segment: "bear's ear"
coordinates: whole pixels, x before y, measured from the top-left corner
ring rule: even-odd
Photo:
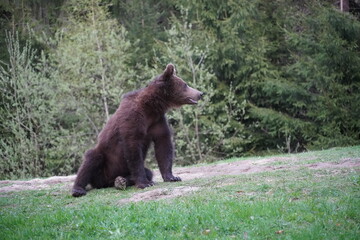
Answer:
[[[176,74],[175,66],[174,65],[170,63],[170,64],[167,65],[165,70],[163,74],[165,80],[169,79],[171,76]]]

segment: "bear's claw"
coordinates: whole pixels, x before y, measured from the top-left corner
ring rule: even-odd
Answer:
[[[167,178],[163,180],[166,182],[173,182],[182,181],[180,177],[170,176],[172,177],[167,177]]]

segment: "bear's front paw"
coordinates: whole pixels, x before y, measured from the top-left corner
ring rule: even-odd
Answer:
[[[172,176],[168,177],[167,177],[163,180],[166,182],[173,182],[182,181],[180,177]]]
[[[138,188],[143,189],[147,187],[150,187],[155,185],[155,183],[151,181],[146,182],[137,183],[134,185]]]
[[[86,195],[86,190],[82,188],[78,187],[74,187],[72,190],[72,196],[75,197],[80,197]]]

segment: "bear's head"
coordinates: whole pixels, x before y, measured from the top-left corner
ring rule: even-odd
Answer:
[[[173,64],[168,64],[165,69],[163,73],[156,78],[154,82],[158,87],[165,100],[171,103],[172,107],[179,107],[186,104],[196,104],[200,100],[203,95],[203,93],[189,86],[186,82],[176,75],[176,71]]]

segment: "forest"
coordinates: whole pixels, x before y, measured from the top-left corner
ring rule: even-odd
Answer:
[[[192,86],[207,94],[197,106],[186,106],[168,113],[168,119],[174,133],[177,165],[187,165],[234,157],[278,153],[292,153],[360,144],[360,0],[339,1],[329,0],[222,0],[179,0],[0,0],[0,179],[11,179],[75,174],[82,160],[83,153],[95,144],[97,135],[111,115],[115,112],[124,93],[143,87],[155,76],[161,73],[169,62],[175,64],[178,74]],[[150,165],[154,162],[151,152],[146,163]]]

